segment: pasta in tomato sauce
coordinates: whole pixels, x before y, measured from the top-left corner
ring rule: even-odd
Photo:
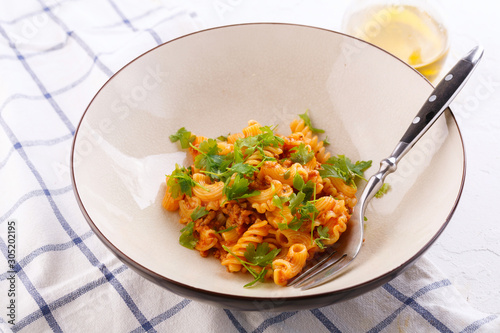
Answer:
[[[353,163],[342,154],[332,158],[326,150],[327,142],[314,134],[321,131],[313,127],[307,112],[290,124],[291,134],[286,136],[275,133],[276,128],[261,125],[252,119],[241,132],[213,139],[192,134],[184,128],[169,137],[172,142],[180,141],[182,147],[187,147],[195,162],[188,167],[178,166],[166,179],[166,191],[162,204],[166,210],[179,212],[180,223],[184,225],[179,241],[184,246],[198,251],[204,257],[214,255],[229,272],[247,272],[254,276],[254,280],[246,286],[268,279],[281,286],[301,272],[308,261],[338,240],[346,229],[356,201],[356,190],[355,177],[363,178],[362,172],[371,166],[371,161],[360,161]]]

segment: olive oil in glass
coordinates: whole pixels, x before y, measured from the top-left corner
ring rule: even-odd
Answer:
[[[413,5],[410,0],[407,4],[402,1],[373,1],[359,0],[354,1],[344,18],[343,27],[344,32],[376,45],[393,54],[413,67],[426,77],[430,81],[434,81],[439,74],[447,56],[449,47],[448,33],[439,14],[436,10],[428,5],[423,5],[426,1],[420,1]]]

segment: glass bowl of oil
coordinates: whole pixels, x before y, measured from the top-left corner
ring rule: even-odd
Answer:
[[[343,32],[376,45],[393,54],[416,69],[430,81],[436,80],[446,60],[449,48],[449,37],[440,8],[428,1],[394,0],[390,1],[376,0],[353,0],[347,10],[342,23]]]

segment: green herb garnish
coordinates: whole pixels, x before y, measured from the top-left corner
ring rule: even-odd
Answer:
[[[173,198],[178,198],[181,194],[185,194],[191,197],[192,195],[192,188],[195,186],[199,186],[206,190],[208,190],[200,184],[195,181],[191,178],[191,173],[189,168],[189,170],[176,164],[176,168],[169,177],[167,184],[171,193]]]
[[[375,196],[376,198],[380,198],[388,192],[391,188],[390,184],[386,183],[384,183],[380,189],[376,192]]]
[[[291,162],[295,163],[299,163],[303,165],[311,161],[314,156],[314,152],[310,151],[309,150],[305,145],[306,144],[302,143],[300,145],[289,150],[294,152],[290,155]]]
[[[314,133],[324,133],[324,130],[316,128],[313,127],[310,119],[308,113],[309,110],[305,110],[307,111],[303,114],[299,114],[299,117],[304,120],[306,126],[308,126],[310,130]]]
[[[185,149],[189,148],[191,142],[195,141],[195,136],[191,134],[191,132],[186,130],[183,126],[174,134],[169,136],[170,141],[173,143],[179,141],[182,148]]]
[[[295,214],[299,206],[301,205],[304,200],[306,195],[302,192],[298,192],[296,195],[296,193],[292,193],[290,197],[289,203],[289,207],[293,215],[294,214]]]
[[[256,167],[249,164],[243,163],[234,163],[229,169],[230,173],[224,176],[229,177],[231,177],[233,173],[237,173],[241,175],[242,176],[251,177],[255,174],[254,173],[259,171],[260,170]]]
[[[194,149],[201,153],[195,157],[194,163],[195,167],[199,169],[203,169],[205,173],[209,175],[211,179],[219,180],[221,175],[226,171],[231,162],[231,156],[225,155],[218,155],[220,149],[217,144],[217,141],[213,139],[209,139],[200,143],[198,148],[192,145],[190,146]]]
[[[325,247],[323,243],[322,244],[322,240],[328,240],[329,238],[329,233],[328,235],[329,228],[326,226],[318,226],[316,229],[319,236],[318,238],[314,239],[314,241],[320,249],[324,249]]]
[[[209,210],[208,212],[205,208],[206,207],[198,206],[193,212],[190,216],[192,220],[192,221],[196,221],[196,220],[209,214]]]
[[[263,280],[268,270],[263,267],[265,267],[271,264],[273,260],[282,249],[269,250],[269,244],[265,242],[264,243],[258,244],[256,249],[253,243],[249,243],[244,254],[245,258],[249,261],[244,261],[236,255],[227,247],[223,245],[224,250],[225,250],[235,258],[251,273],[254,278],[254,280],[243,287],[251,287],[256,283]],[[263,268],[260,273],[250,266],[258,266]]]
[[[338,155],[338,157],[332,157],[323,164],[322,165],[323,170],[320,170],[320,176],[324,178],[330,177],[343,179],[346,184],[356,187],[355,182],[354,183],[356,177],[366,180],[364,177],[363,172],[371,166],[372,161],[357,161],[354,165],[348,158],[343,155]]]
[[[217,137],[217,140],[225,142],[229,141],[228,140],[228,136],[231,134],[229,134],[226,136],[220,135],[222,136]]]
[[[256,151],[259,151],[263,159],[263,161],[268,160],[274,160],[264,155],[264,148],[269,146],[276,147],[283,145],[284,141],[281,137],[275,135],[272,128],[268,126],[259,128],[263,133],[254,136],[250,136],[245,138],[241,138],[236,141],[234,145],[234,162],[237,163],[243,162]]]
[[[215,232],[217,233],[222,233],[230,231],[238,227],[235,225],[233,226],[232,226],[226,229],[218,231]]]
[[[249,185],[249,181],[245,178],[238,174],[234,177],[234,183],[230,186],[228,185],[232,178],[227,179],[223,192],[226,196],[228,201],[239,199],[247,198],[259,195],[260,191],[255,190],[250,192]]]
[[[296,173],[293,180],[293,187],[297,190],[305,195],[302,201],[306,201],[311,200],[311,199],[315,191],[316,185],[315,183],[310,180],[306,183],[304,181],[302,177],[297,173]]]
[[[263,242],[265,243],[258,244],[256,248],[253,243],[249,243],[244,254],[245,258],[252,264],[257,266],[264,267],[271,264],[274,259],[281,250],[276,248],[277,249],[270,250],[268,242]]]
[[[179,243],[183,246],[190,249],[194,249],[198,241],[194,236],[193,232],[194,228],[194,223],[195,222],[191,221],[182,229],[181,230],[181,234],[179,239]]]

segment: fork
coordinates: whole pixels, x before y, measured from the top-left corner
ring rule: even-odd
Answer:
[[[381,188],[387,175],[396,171],[398,163],[447,108],[452,101],[463,87],[476,67],[484,52],[482,46],[476,46],[455,65],[439,83],[425,102],[402,137],[390,156],[380,161],[380,170],[368,180],[367,184],[349,221],[348,227],[341,237],[341,241],[336,243],[310,268],[306,267],[304,271],[289,281],[288,286],[292,286],[306,290],[320,285],[332,280],[348,266],[359,253],[364,239],[364,225],[365,211],[368,203]]]

